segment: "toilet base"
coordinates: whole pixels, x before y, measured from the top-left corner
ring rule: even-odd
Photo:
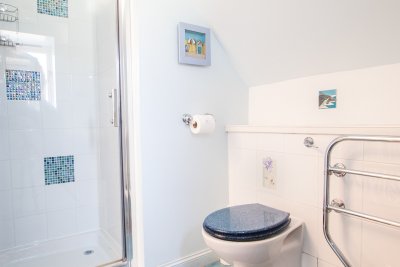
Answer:
[[[231,242],[217,239],[209,235],[203,230],[203,236],[208,246],[212,249],[226,262],[235,267],[301,267],[301,258],[303,238],[303,223],[299,220],[295,218],[292,218],[292,222],[288,229],[274,237],[264,240],[252,242]]]

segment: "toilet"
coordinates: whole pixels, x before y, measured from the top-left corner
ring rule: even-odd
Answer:
[[[231,265],[235,267],[301,267],[301,256],[303,240],[303,222],[297,218],[291,217],[290,213],[259,204],[245,204],[226,208],[213,212],[205,218],[202,231],[203,237],[207,246],[213,250],[221,259],[222,263]]]

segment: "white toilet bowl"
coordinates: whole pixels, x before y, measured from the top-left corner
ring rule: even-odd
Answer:
[[[206,244],[210,248],[224,261],[236,267],[301,267],[301,257],[303,238],[303,222],[296,218],[291,217],[289,225],[283,230],[279,230],[279,232],[261,240],[251,241],[234,241],[224,240],[223,237],[214,237],[203,228],[202,233]],[[252,223],[256,219],[261,219],[259,218],[253,218]],[[243,219],[238,218],[242,223]],[[228,224],[233,224],[231,220]],[[239,230],[238,235],[241,234]]]

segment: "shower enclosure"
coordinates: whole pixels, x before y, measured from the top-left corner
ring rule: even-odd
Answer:
[[[126,147],[122,134],[125,130],[120,110],[124,107],[124,89],[124,84],[120,78],[121,64],[119,55],[118,16],[118,0],[0,0],[0,267],[39,267],[54,266],[61,267],[128,266],[131,248],[129,189],[126,176],[127,168],[125,163]]]

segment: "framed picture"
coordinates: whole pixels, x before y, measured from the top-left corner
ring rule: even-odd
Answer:
[[[334,109],[336,108],[337,94],[337,90],[335,89],[330,89],[332,90],[327,90],[319,91],[319,109]]]
[[[210,35],[210,29],[202,27],[181,22],[178,26],[179,58],[179,63],[184,64],[196,65],[207,66],[211,65],[211,58]]]

